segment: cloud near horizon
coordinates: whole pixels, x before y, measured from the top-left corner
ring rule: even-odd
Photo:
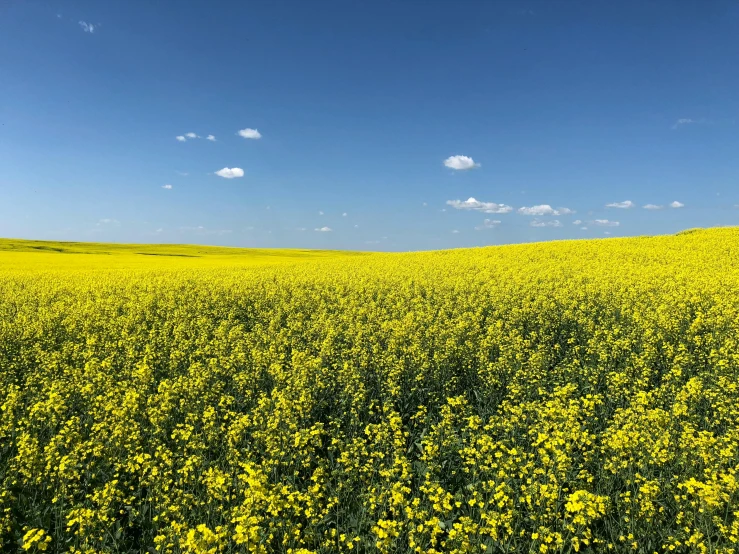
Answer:
[[[555,209],[548,205],[537,205],[530,207],[522,207],[517,210],[519,214],[528,216],[559,215],[569,215],[575,213],[574,210],[567,208],[561,208]]]
[[[606,205],[607,208],[614,208],[627,209],[635,207],[635,203],[629,200],[625,200],[627,201],[619,202],[615,202],[607,204]]]
[[[450,200],[446,201],[446,204],[456,209],[478,211],[492,214],[507,213],[511,212],[513,208],[504,204],[498,204],[494,202],[481,202],[472,197],[465,201],[457,200]]]
[[[498,220],[485,219],[482,225],[478,226],[475,227],[475,230],[483,230],[496,228],[501,222],[502,221]]]
[[[558,220],[543,221],[541,220],[535,219],[529,224],[533,227],[562,227],[562,223]]]
[[[607,219],[598,219],[588,222],[592,225],[601,226],[612,227],[619,226],[621,222],[615,221],[611,221]]]

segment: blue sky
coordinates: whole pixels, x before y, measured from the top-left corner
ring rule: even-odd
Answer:
[[[11,0],[0,5],[0,236],[43,239],[215,244],[240,246],[396,250],[435,249],[546,240],[671,233],[687,228],[739,224],[739,3],[732,1],[481,0],[477,1],[282,1],[184,2]]]

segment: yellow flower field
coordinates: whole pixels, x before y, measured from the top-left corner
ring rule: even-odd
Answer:
[[[572,241],[406,254],[374,254],[216,249],[205,247],[112,247],[3,241],[0,245],[0,550],[29,552],[370,553],[739,552],[739,228],[721,228],[657,237]]]

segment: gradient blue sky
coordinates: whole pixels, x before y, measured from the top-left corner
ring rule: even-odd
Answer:
[[[396,1],[381,0],[184,2],[7,0],[0,4],[0,236],[43,239],[216,244],[245,246],[393,250],[433,249],[556,239],[671,233],[690,227],[739,224],[739,1],[558,0]],[[465,155],[479,165],[466,170],[445,167],[445,159]],[[215,174],[223,168],[242,168],[244,177],[227,179]],[[238,136],[241,129],[258,129],[259,140]],[[633,208],[606,207],[629,201]],[[176,140],[190,132],[201,138]]]

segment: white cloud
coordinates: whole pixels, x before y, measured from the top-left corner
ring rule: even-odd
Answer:
[[[232,233],[232,230],[222,229],[209,229],[201,225],[199,226],[189,226],[179,227],[179,232],[186,232],[193,233],[201,235],[221,235],[228,234]]]
[[[478,226],[475,227],[476,230],[482,230],[496,228],[501,222],[502,221],[498,220],[485,219],[482,225]]]
[[[679,126],[687,124],[694,123],[694,120],[693,120],[689,118],[679,118],[672,127],[673,129],[677,129]]]
[[[584,226],[580,228],[582,229],[580,230],[588,230],[588,227]]]
[[[315,231],[320,232],[330,232],[333,230],[329,227],[325,226],[323,227],[314,229]]]
[[[176,173],[177,173],[181,176],[187,176],[190,174],[187,172],[176,171]]]
[[[473,159],[470,157],[462,155],[454,155],[444,160],[444,165],[449,168],[457,170],[466,170],[481,166],[479,163],[475,163]]]
[[[242,177],[245,175],[243,169],[237,167],[233,168],[224,167],[224,168],[220,170],[215,172],[215,174],[221,177],[229,179],[233,178]]]
[[[78,23],[85,33],[94,33],[96,27],[92,24],[84,21],[79,21]]]
[[[307,230],[308,229],[304,227],[300,227],[295,230],[302,232],[303,232]]]
[[[579,225],[583,222],[582,221],[578,219],[578,220],[573,221],[573,224],[575,225]]]
[[[535,219],[529,224],[533,227],[562,227],[562,223],[558,220],[543,221],[541,220]]]
[[[185,142],[186,141],[186,137],[181,135],[180,136],[176,136],[176,140],[181,142]]]
[[[359,228],[359,226],[360,225],[356,224],[355,223],[354,228]]]
[[[324,212],[323,211],[319,211],[318,214],[320,216],[324,215]]]
[[[643,206],[644,209],[651,210],[658,210],[663,209],[663,205],[647,204]]]
[[[170,184],[166,184],[161,187],[164,189],[170,190],[174,187]]]
[[[460,233],[460,231],[455,229],[451,231],[452,234],[456,234]]]
[[[107,225],[108,226],[120,226],[120,222],[118,220],[110,218],[103,218],[98,221],[97,224],[99,226]]]
[[[161,233],[165,230],[163,228],[159,228],[155,230],[155,233]]]
[[[606,207],[612,208],[616,208],[627,209],[632,208],[635,206],[634,202],[630,201],[631,200],[627,200],[622,202],[617,202],[606,204]]]
[[[592,225],[612,227],[619,226],[621,222],[615,221],[611,221],[607,219],[598,219],[588,222]]]
[[[343,214],[342,212],[342,217],[347,217],[348,215],[345,211]]]
[[[214,135],[211,134],[206,137],[206,140],[212,141],[216,141],[216,139]]]
[[[685,206],[684,204],[678,201],[674,201],[668,205],[672,208],[681,208]]]
[[[200,138],[196,133],[192,132],[189,132],[185,134],[186,137],[191,139]]]
[[[673,124],[672,129],[675,130],[684,125],[697,124],[711,123],[704,118],[695,119],[689,118],[680,118]]]
[[[531,216],[556,215],[569,215],[575,213],[574,211],[568,208],[561,208],[555,209],[548,205],[537,205],[530,207],[522,207],[517,210],[519,214]]]
[[[423,207],[426,207],[427,205],[426,201],[425,203],[424,201],[422,204]]]
[[[260,139],[262,136],[260,132],[256,129],[246,128],[245,129],[239,130],[238,133],[241,137],[249,139]]]
[[[484,213],[509,213],[514,209],[509,206],[492,202],[481,202],[472,197],[465,201],[457,200],[449,200],[445,203],[455,208],[455,209],[480,211]]]

